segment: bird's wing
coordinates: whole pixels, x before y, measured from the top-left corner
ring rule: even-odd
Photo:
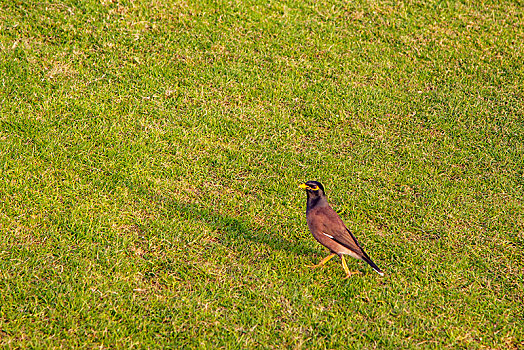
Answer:
[[[354,236],[349,230],[335,211],[329,207],[320,208],[315,214],[318,215],[319,222],[321,223],[319,229],[322,233],[352,251],[359,254],[365,254]]]

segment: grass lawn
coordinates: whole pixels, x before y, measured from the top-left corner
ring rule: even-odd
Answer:
[[[295,348],[300,349],[407,348],[524,349],[524,7],[521,1],[332,1],[316,0],[294,1],[0,0],[0,346],[4,348]],[[338,257],[319,270],[307,268],[328,254],[311,236],[305,222],[305,193],[296,186],[307,179],[323,181],[329,200],[385,274],[382,278],[362,262],[349,258],[349,268],[363,273],[346,280]]]

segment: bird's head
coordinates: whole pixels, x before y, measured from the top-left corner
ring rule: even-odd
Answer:
[[[308,181],[304,183],[299,185],[299,187],[305,190],[306,190],[307,196],[312,198],[324,196],[325,195],[323,186],[320,182],[314,181]]]

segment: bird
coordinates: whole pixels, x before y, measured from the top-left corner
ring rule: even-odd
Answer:
[[[321,267],[336,255],[341,258],[342,266],[346,274],[345,279],[360,272],[350,272],[343,255],[348,255],[354,258],[365,261],[378,273],[382,276],[384,275],[383,271],[375,264],[361,246],[355,237],[336,212],[329,204],[326,197],[324,187],[319,181],[308,181],[299,185],[300,188],[305,190],[307,194],[306,221],[309,229],[315,239],[321,244],[330,250],[330,255],[321,260],[317,265],[309,266],[314,268]]]

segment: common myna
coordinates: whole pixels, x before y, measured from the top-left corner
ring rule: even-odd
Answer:
[[[346,273],[345,279],[349,277],[354,273],[349,271],[343,255],[348,255],[354,258],[362,260],[366,262],[377,272],[381,275],[384,275],[381,270],[371,259],[362,248],[355,237],[345,225],[337,213],[328,204],[323,185],[319,182],[315,181],[308,181],[298,186],[306,190],[307,196],[306,218],[309,229],[316,240],[330,250],[331,254],[312,267],[318,267],[322,266],[337,254],[341,259],[343,268]]]

